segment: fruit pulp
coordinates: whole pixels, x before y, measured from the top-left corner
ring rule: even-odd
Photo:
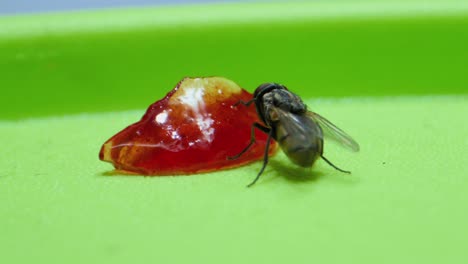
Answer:
[[[250,149],[237,159],[228,161],[227,157],[236,155],[248,145],[251,139],[251,127],[254,122],[260,122],[253,104],[246,106],[242,104],[234,105],[241,100],[246,102],[252,99],[252,94],[241,88],[232,81],[221,77],[210,77],[208,78],[185,78],[171,91],[162,99],[150,105],[141,120],[129,126],[106,141],[102,147],[99,156],[101,160],[111,162],[116,169],[146,175],[167,175],[188,174],[212,171],[240,166],[263,158],[266,145],[267,135],[260,131],[255,131],[256,142]],[[276,143],[272,142],[270,149],[270,154],[274,152]]]

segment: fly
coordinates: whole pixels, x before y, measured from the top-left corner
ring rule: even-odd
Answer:
[[[263,165],[260,171],[254,180],[247,186],[249,187],[256,183],[266,167],[268,163],[268,156],[270,144],[272,139],[278,142],[282,150],[293,163],[302,167],[311,167],[319,157],[331,166],[337,170],[346,173],[351,172],[339,168],[323,156],[324,135],[336,141],[350,150],[355,152],[359,151],[359,145],[347,134],[325,118],[314,112],[307,110],[307,106],[303,103],[300,97],[288,90],[285,86],[275,83],[266,83],[259,86],[255,91],[252,100],[246,102],[242,101],[237,102],[234,106],[241,104],[247,106],[255,104],[257,113],[263,124],[257,123],[252,124],[251,131],[251,138],[250,142],[241,152],[227,159],[237,159],[243,154],[256,142],[255,135],[255,127],[268,135],[264,155]]]

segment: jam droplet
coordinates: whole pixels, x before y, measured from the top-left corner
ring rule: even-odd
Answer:
[[[227,156],[234,156],[250,143],[251,125],[255,122],[260,122],[253,104],[248,107],[243,105],[233,106],[238,100],[248,101],[252,99],[252,94],[244,90],[232,81],[221,77],[211,77],[207,78],[185,78],[171,91],[162,99],[151,105],[140,121],[126,128],[112,137],[102,146],[99,156],[101,160],[112,163],[116,169],[147,175],[167,175],[190,174],[240,166],[262,158],[265,148],[267,135],[256,130],[256,142],[249,151],[236,160],[227,160]],[[275,150],[276,143],[272,143],[271,154]]]

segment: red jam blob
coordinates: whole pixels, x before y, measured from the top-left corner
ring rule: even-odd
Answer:
[[[249,150],[236,160],[228,160],[227,156],[234,156],[243,150],[250,142],[251,127],[254,122],[260,122],[253,103],[249,107],[242,105],[232,106],[240,100],[247,101],[252,100],[252,94],[244,90],[232,81],[221,77],[211,77],[207,78],[185,78],[171,91],[162,99],[152,104],[140,121],[129,126],[109,139],[101,148],[99,156],[101,160],[112,163],[116,169],[147,175],[167,175],[188,174],[211,171],[240,166],[263,158],[266,143],[267,135],[256,130],[256,142]],[[274,152],[276,143],[272,143],[270,154]]]

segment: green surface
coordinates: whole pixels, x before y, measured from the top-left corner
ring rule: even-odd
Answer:
[[[405,263],[465,263],[467,259],[468,229],[467,124],[468,98],[468,4],[464,1],[425,1],[364,3],[356,4],[338,3],[220,5],[135,9],[24,16],[0,17],[0,183],[0,263],[119,263],[138,262],[177,263]],[[244,188],[259,171],[260,163],[236,169],[186,177],[148,177],[115,175],[110,164],[98,161],[100,145],[113,134],[141,117],[145,107],[168,92],[182,77],[220,75],[229,78],[251,91],[260,83],[267,81],[282,82],[306,99],[312,108],[351,134],[361,145],[361,153],[353,154],[326,144],[327,157],[342,168],[352,170],[352,175],[341,174],[320,161],[312,170],[297,169],[280,153],[274,157],[261,180],[251,189]]]
[[[276,156],[257,185],[249,189],[244,186],[254,178],[260,167],[260,163],[238,169],[192,176],[165,177],[109,176],[111,165],[96,160],[100,145],[110,135],[140,116],[143,111],[102,114],[90,114],[0,123],[0,136],[5,157],[0,162],[1,238],[2,262],[10,263],[14,260],[72,262],[99,262],[109,260],[119,262],[151,262],[240,263],[245,261],[279,263],[299,262],[306,263],[330,262],[391,263],[462,263],[467,259],[468,179],[466,175],[467,143],[468,126],[457,126],[466,121],[468,101],[466,97],[443,97],[330,100],[314,103],[314,108],[354,135],[361,145],[363,151],[357,156],[332,147],[326,149],[327,156],[342,167],[354,171],[351,176],[337,172],[320,161],[312,171],[295,168],[282,154]]]

